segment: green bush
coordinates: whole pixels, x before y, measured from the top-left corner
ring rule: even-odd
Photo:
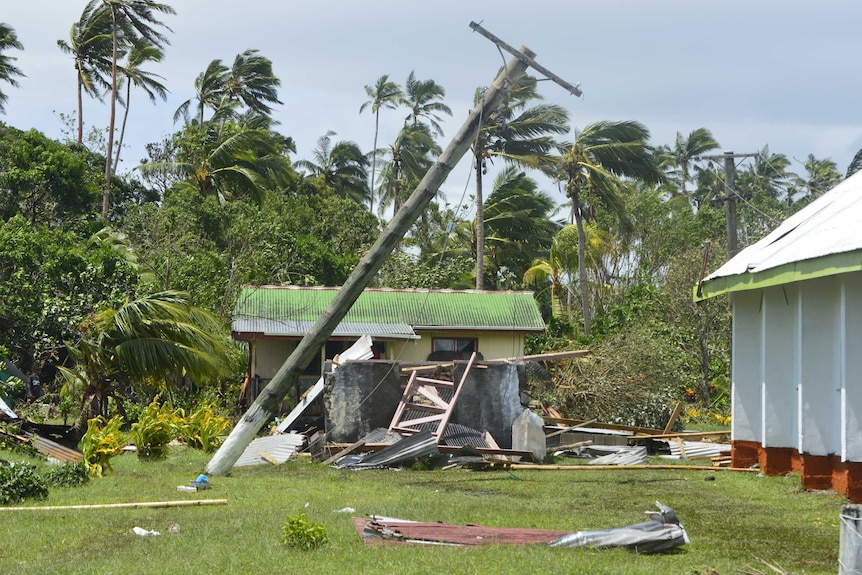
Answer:
[[[169,402],[159,405],[157,396],[149,406],[141,413],[137,422],[132,425],[131,435],[137,449],[138,457],[144,459],[160,459],[166,456],[169,442],[178,437],[181,424],[179,414],[174,412]]]
[[[19,502],[27,498],[42,499],[46,498],[48,494],[48,488],[45,481],[37,472],[35,466],[24,463],[0,460],[0,505]]]
[[[82,462],[75,463],[65,463],[52,467],[44,474],[44,478],[47,484],[56,487],[74,487],[82,485],[88,482],[89,477],[86,465]]]
[[[111,458],[122,453],[123,449],[128,442],[127,434],[122,431],[123,419],[118,415],[107,421],[101,416],[88,420],[88,428],[81,442],[81,450],[84,456],[84,463],[90,476],[102,477],[106,471],[114,472],[109,462]]]
[[[305,512],[302,512],[286,518],[284,529],[283,543],[292,548],[307,550],[315,549],[323,546],[329,542],[329,539],[324,526],[310,521]]]

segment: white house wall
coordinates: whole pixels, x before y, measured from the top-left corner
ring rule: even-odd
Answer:
[[[732,438],[736,441],[748,441],[761,442],[761,399],[762,323],[761,292],[737,292],[732,295],[733,322],[732,333],[732,383],[731,387],[732,401]]]
[[[800,453],[818,456],[839,455],[843,461],[862,461],[862,273],[857,272],[816,279],[777,287],[733,293],[732,433],[734,441],[753,441],[761,444],[763,448],[792,448]]]

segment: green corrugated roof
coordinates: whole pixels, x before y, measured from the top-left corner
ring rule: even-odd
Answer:
[[[416,328],[438,328],[504,331],[543,331],[545,326],[538,308],[531,292],[498,292],[467,290],[420,290],[366,289],[342,321],[354,323],[377,323],[408,324]],[[316,321],[336,295],[339,288],[286,286],[243,287],[234,310],[234,325],[242,324],[244,332],[264,332],[263,323],[269,324],[273,321]],[[256,320],[260,320],[261,330],[255,327]]]

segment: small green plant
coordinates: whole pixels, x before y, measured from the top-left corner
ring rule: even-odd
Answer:
[[[284,532],[283,543],[292,548],[307,550],[317,549],[328,543],[329,539],[324,526],[310,521],[305,512],[301,512],[295,515],[287,517],[284,528]]]
[[[123,448],[127,443],[127,435],[121,429],[124,421],[122,417],[118,415],[107,421],[101,416],[88,420],[88,428],[82,440],[81,449],[84,456],[84,463],[90,476],[103,477],[106,471],[114,472],[109,462],[111,458],[122,453]]]
[[[35,466],[29,464],[4,460],[0,460],[0,505],[18,502],[28,498],[43,499],[48,496],[48,488],[46,482],[38,473]]]
[[[181,418],[173,410],[169,402],[159,405],[157,396],[153,401],[141,414],[137,422],[132,425],[131,436],[136,445],[138,457],[144,459],[160,459],[166,456],[169,442],[176,438],[179,434]]]
[[[82,462],[73,463],[65,463],[51,467],[43,476],[47,484],[56,487],[74,487],[82,485],[89,481],[89,477],[86,465]]]
[[[231,429],[230,421],[215,414],[211,405],[205,403],[183,420],[180,426],[180,437],[190,446],[208,453],[213,451],[220,446],[224,439],[225,433]]]

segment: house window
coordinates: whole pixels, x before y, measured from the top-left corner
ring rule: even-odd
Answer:
[[[478,350],[478,340],[475,338],[432,338],[432,352],[474,352]]]

